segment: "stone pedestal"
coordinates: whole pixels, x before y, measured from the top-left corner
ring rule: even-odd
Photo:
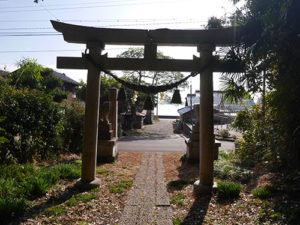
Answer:
[[[136,114],[133,119],[133,123],[132,124],[134,129],[142,129],[144,124],[144,119],[146,114],[142,112],[143,113],[136,112]]]
[[[187,150],[186,156],[188,161],[192,163],[199,163],[200,159],[200,143],[199,136],[200,136],[199,132],[199,128],[196,128],[199,126],[193,126],[192,132],[192,136],[187,142],[186,140]],[[214,160],[216,160],[218,159],[219,149],[220,145],[221,147],[221,143],[215,139],[213,151]]]
[[[113,138],[109,140],[98,140],[98,148],[97,161],[100,162],[112,162],[116,160],[118,156],[117,145],[117,138]]]

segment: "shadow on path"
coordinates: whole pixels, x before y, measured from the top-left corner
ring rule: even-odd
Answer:
[[[212,195],[211,193],[204,193],[202,194],[197,196],[188,214],[184,220],[183,223],[185,225],[200,225],[202,224],[208,209],[208,208]]]
[[[190,209],[182,224],[189,225],[198,225],[202,224],[205,217],[207,213],[210,201],[212,197],[212,193],[204,193],[200,194],[196,195],[198,196],[194,196],[194,200],[193,204]],[[178,168],[177,166],[179,180],[175,181],[172,186],[168,186],[168,192],[172,192],[176,190],[180,190],[182,189],[187,185],[193,185],[194,181],[198,179],[199,179],[199,164],[197,163],[187,163],[186,161],[182,161],[180,166]]]

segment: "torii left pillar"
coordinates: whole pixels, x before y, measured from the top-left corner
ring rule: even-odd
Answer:
[[[87,86],[86,95],[85,118],[84,130],[83,143],[82,166],[82,170],[81,179],[78,179],[77,186],[83,189],[91,189],[100,186],[100,179],[96,178],[96,160],[97,156],[98,136],[99,109],[100,93],[100,69],[90,62],[87,62],[88,67]],[[92,57],[96,57],[101,55],[101,51],[105,48],[102,43],[88,43],[87,46],[89,53]]]

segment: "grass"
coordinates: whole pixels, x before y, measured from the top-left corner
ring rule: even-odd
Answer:
[[[260,199],[266,199],[271,196],[271,187],[267,186],[266,187],[262,187],[252,190],[252,192],[250,193],[254,194],[252,195]]]
[[[168,182],[167,185],[170,189],[171,187],[179,190],[183,188],[183,187],[187,185],[192,184],[195,182],[196,178],[195,179],[187,180],[173,180]]]
[[[53,216],[58,216],[64,214],[68,213],[67,212],[64,206],[54,206],[50,208],[49,208],[44,211],[44,215],[48,217]]]
[[[251,172],[245,168],[241,167],[239,161],[237,157],[234,153],[228,153],[221,151],[219,153],[219,158],[214,164],[214,176],[218,178],[227,180],[240,182],[245,184],[246,183],[251,179]]]
[[[55,166],[51,169],[58,171],[59,174],[61,179],[74,179],[79,178],[81,174],[81,170],[79,166],[78,165],[70,164],[60,164]]]
[[[239,184],[232,182],[218,182],[217,184],[218,194],[218,198],[221,200],[231,200],[239,197],[240,191],[242,190],[242,186]]]
[[[77,200],[83,202],[88,202],[92,200],[93,199],[97,199],[98,197],[98,195],[94,193],[85,194],[81,193],[77,194],[73,197]]]
[[[113,172],[106,170],[99,167],[96,169],[96,172],[99,174],[109,174]]]
[[[21,216],[29,206],[28,204],[28,200],[32,200],[42,196],[46,194],[50,187],[54,185],[61,179],[75,179],[80,177],[80,167],[78,163],[74,164],[60,164],[50,167],[46,167],[36,168],[33,164],[15,165],[14,164],[8,165],[0,165],[0,220],[9,219],[13,217]]]
[[[25,198],[17,198],[10,197],[6,198],[0,198],[0,217],[2,221],[7,221],[5,220],[9,219],[14,216],[21,216],[25,211],[28,205],[28,204]]]
[[[178,218],[172,218],[173,225],[179,225],[183,224],[181,220]]]
[[[119,193],[119,194],[124,192],[124,190],[128,189],[132,186],[133,182],[132,180],[120,180],[122,181],[118,184],[114,185],[110,185],[108,186],[110,191],[110,193]]]
[[[185,195],[180,193],[181,194],[178,194],[172,197],[172,200],[169,202],[172,204],[181,206],[183,205],[183,201],[181,200],[185,199]]]
[[[79,201],[73,198],[71,199],[66,202],[66,205],[70,207],[80,204],[79,203]]]
[[[66,202],[66,205],[71,207],[72,206],[78,205],[80,202],[84,202],[85,203],[98,198],[98,195],[94,193],[82,194],[84,193],[78,193],[80,194],[73,195],[71,199],[70,200]]]
[[[116,195],[116,193],[120,194],[124,192],[124,190],[120,187],[118,186],[120,185],[110,185],[108,186],[109,188],[110,193],[115,193]]]

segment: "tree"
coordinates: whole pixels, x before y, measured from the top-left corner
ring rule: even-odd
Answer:
[[[182,79],[184,76],[182,73],[178,72],[161,71],[157,72],[141,71],[123,71],[124,77],[127,81],[137,84],[159,85],[163,85],[171,83],[175,82],[174,81]],[[118,56],[118,57],[123,58],[143,58],[144,56],[144,49],[142,48],[130,48],[124,52],[119,55]],[[138,95],[136,104],[138,108],[142,106],[147,94],[143,93],[138,93]],[[162,59],[171,59],[171,57],[167,56],[165,56],[162,52],[158,51],[157,54],[157,58]],[[128,90],[129,94],[129,96],[133,97],[135,95],[133,91]],[[180,87],[187,87],[187,82],[186,82],[182,84],[181,83]],[[154,94],[151,98],[155,98]]]
[[[161,71],[159,72],[137,71],[123,71],[125,78],[129,81],[139,84],[160,85],[168,84],[169,83],[174,82],[174,80],[179,80],[183,78],[184,76],[182,73],[178,72]],[[142,48],[130,48],[124,52],[117,56],[117,57],[124,58],[143,58],[144,56],[144,49]],[[162,59],[171,59],[171,57],[167,56],[165,56],[162,52],[158,51],[157,54],[157,58]],[[186,87],[188,83],[185,83],[180,86],[182,87]]]
[[[270,113],[272,121],[265,121],[271,126],[267,129],[275,129],[271,132],[280,139],[281,143],[271,147],[272,152],[276,152],[281,154],[281,156],[296,163],[300,161],[300,155],[298,151],[300,135],[300,106],[300,87],[299,71],[300,49],[300,28],[298,22],[300,18],[299,12],[300,8],[300,2],[297,0],[248,0],[242,9],[237,10],[234,22],[238,25],[242,25],[241,32],[241,43],[230,50],[225,58],[233,61],[238,59],[241,60],[245,67],[245,73],[238,76],[231,74],[225,74],[224,78],[236,84],[228,90],[241,96],[240,93],[263,93],[267,91],[268,98],[265,102],[266,104],[265,109]],[[244,91],[233,91],[239,89]]]
[[[218,18],[213,16],[214,17],[210,17],[206,26],[206,29],[209,29],[222,28],[225,22],[224,20]]]
[[[66,92],[60,90],[63,84],[62,80],[51,75],[53,72],[53,70],[49,68],[45,68],[39,64],[33,59],[25,59],[27,58],[21,60],[17,63],[18,69],[9,75],[9,84],[13,86],[18,89],[22,89],[26,88],[39,90],[51,95],[52,95],[54,101],[59,102],[67,98]]]
[[[119,89],[121,86],[119,83],[112,78],[108,77],[105,75],[99,75],[101,76],[100,91],[100,95],[103,101],[104,100],[108,100],[109,93],[109,89],[111,88],[115,88]],[[76,88],[76,95],[79,100],[84,101],[85,101],[86,97],[86,87],[87,89],[86,83],[81,80]]]

